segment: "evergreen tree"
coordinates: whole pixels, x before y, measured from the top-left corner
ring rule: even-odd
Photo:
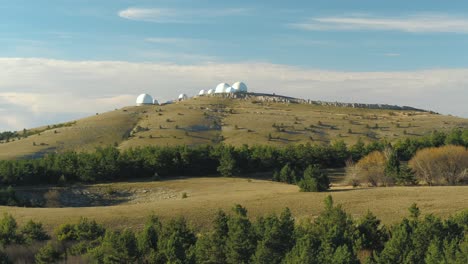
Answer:
[[[236,205],[233,210],[234,210],[235,214],[231,216],[228,222],[228,237],[226,243],[226,255],[227,263],[237,264],[248,263],[252,256],[255,251],[256,245],[256,241],[253,229],[251,223],[247,217],[247,210],[240,205]]]
[[[215,264],[219,263],[221,264],[226,263],[226,240],[228,236],[228,216],[223,212],[225,211],[219,210],[213,224],[214,228],[213,232],[202,236],[197,240],[196,247],[196,257],[197,263]]]
[[[296,176],[295,171],[291,168],[289,164],[287,164],[280,170],[280,174],[279,177],[281,182],[283,182],[291,184],[296,182]]]
[[[16,232],[17,232],[17,225],[16,221],[10,214],[4,213],[3,217],[0,221],[0,246],[5,246],[16,242],[18,239]]]
[[[176,220],[171,220],[168,224],[164,226],[162,233],[161,239],[158,245],[160,253],[164,256],[162,258],[165,262],[174,263],[182,263],[191,262],[192,256],[192,248],[195,244],[196,240],[195,234],[188,228],[185,218],[177,218]]]
[[[315,166],[309,165],[304,172],[303,178],[299,181],[298,185],[300,186],[301,191],[310,192],[319,192],[328,190],[330,185],[328,175],[320,170],[319,166],[315,165],[313,165]]]
[[[39,264],[45,264],[56,263],[61,259],[62,259],[63,255],[52,242],[48,242],[45,246],[40,249],[35,256],[36,263]]]

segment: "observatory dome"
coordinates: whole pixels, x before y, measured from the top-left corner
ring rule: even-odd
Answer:
[[[146,105],[152,105],[153,103],[153,99],[151,95],[147,94],[142,94],[137,97],[136,102],[137,106]]]
[[[238,91],[232,87],[228,87],[225,92],[228,93],[235,93]]]
[[[203,88],[201,91],[200,89],[199,95],[205,95],[206,93],[206,92]]]
[[[188,99],[188,96],[185,94],[183,93],[178,96],[178,100],[180,101]]]
[[[244,93],[248,92],[248,89],[246,84],[242,82],[237,82],[233,84],[232,87],[233,88],[239,92],[244,92]]]
[[[153,99],[153,104],[155,105],[159,105],[159,103],[157,99]]]
[[[217,85],[215,89],[215,93],[225,93],[226,91],[226,89],[230,87],[230,85],[226,83],[221,83]]]
[[[213,89],[209,89],[207,92],[207,94],[213,94],[214,92],[214,90]]]

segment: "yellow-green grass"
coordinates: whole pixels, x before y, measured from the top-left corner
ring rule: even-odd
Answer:
[[[78,220],[81,216],[95,219],[109,227],[118,228],[128,227],[136,229],[141,227],[149,215],[154,214],[165,220],[180,216],[186,217],[192,226],[197,229],[207,229],[219,208],[229,212],[233,205],[240,204],[247,208],[252,219],[271,213],[280,213],[285,207],[289,207],[297,220],[316,217],[323,209],[323,200],[327,195],[331,195],[336,203],[342,204],[344,209],[355,218],[362,216],[369,210],[379,217],[385,224],[391,224],[399,221],[408,214],[407,208],[416,202],[424,214],[432,213],[443,218],[468,208],[468,186],[412,187],[365,188],[333,187],[332,191],[324,193],[309,193],[299,192],[298,186],[262,180],[241,178],[204,178],[186,178],[156,182],[145,182],[102,184],[97,186],[104,187],[111,186],[112,190],[127,189],[144,189],[148,191],[165,189],[180,194],[172,198],[151,200],[139,203],[127,203],[114,206],[100,207],[60,208],[38,208],[0,207],[0,213],[7,212],[13,215],[21,225],[30,219],[43,222],[49,231],[59,224]],[[184,191],[188,197],[182,198]]]
[[[235,146],[259,144],[282,146],[289,144],[327,144],[336,140],[343,140],[349,144],[353,144],[360,138],[366,142],[387,138],[390,142],[403,137],[416,137],[428,134],[433,130],[448,131],[456,127],[468,128],[468,119],[434,114],[426,112],[382,110],[300,104],[270,103],[259,103],[252,99],[231,99],[213,96],[215,97],[199,97],[176,103],[162,106],[153,106],[129,107],[79,120],[73,126],[47,130],[40,134],[12,142],[0,144],[0,159],[9,159],[36,156],[48,152],[71,150],[92,150],[97,146],[118,144],[121,149],[127,149],[133,147],[153,145],[163,146],[186,145],[213,144],[221,141]],[[130,137],[124,136],[130,131],[138,126],[142,128]],[[282,126],[276,129],[273,125]]]

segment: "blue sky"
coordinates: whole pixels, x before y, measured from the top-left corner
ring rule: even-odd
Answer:
[[[49,0],[45,1],[1,0],[0,5],[0,67],[8,70],[0,76],[0,129],[18,129],[53,122],[59,122],[133,103],[133,97],[140,92],[149,92],[161,99],[171,99],[175,92],[195,93],[199,89],[224,81],[245,80],[253,90],[265,92],[273,91],[311,99],[403,104],[435,110],[444,113],[468,117],[468,109],[463,102],[468,100],[468,51],[468,3],[464,1],[396,1],[199,1],[177,0],[166,1],[88,0]],[[80,104],[73,108],[57,102],[53,108],[48,102],[66,101],[74,97]],[[170,65],[173,71],[168,71],[164,65]]]

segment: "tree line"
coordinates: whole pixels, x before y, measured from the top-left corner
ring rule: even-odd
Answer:
[[[341,140],[325,146],[317,145],[289,145],[283,148],[261,145],[236,147],[224,145],[206,146],[183,146],[165,147],[151,146],[121,151],[114,147],[97,148],[94,152],[68,152],[57,154],[53,153],[37,159],[11,160],[0,161],[0,184],[5,185],[62,184],[77,182],[88,182],[124,180],[146,177],[153,177],[157,179],[161,177],[182,176],[217,175],[228,176],[251,173],[280,171],[287,165],[292,171],[303,172],[310,166],[319,166],[320,168],[343,167],[347,160],[358,161],[363,157],[375,151],[382,151],[390,145],[400,160],[410,160],[420,149],[451,144],[468,146],[468,131],[455,130],[449,133],[435,132],[425,137],[412,139],[408,138],[391,144],[383,140],[365,144],[360,140],[352,146],[348,146]]]
[[[444,220],[432,215],[421,216],[418,207],[414,204],[409,208],[410,214],[401,221],[391,226],[382,225],[379,219],[370,212],[355,220],[342,209],[341,205],[335,205],[329,195],[325,200],[325,208],[315,219],[297,222],[287,207],[280,215],[270,214],[253,221],[249,219],[246,208],[236,205],[230,214],[220,210],[216,216],[209,231],[195,232],[184,218],[176,218],[163,223],[156,216],[150,216],[142,229],[135,231],[131,229],[115,230],[107,228],[93,220],[82,218],[77,223],[66,223],[57,227],[51,238],[44,230],[41,223],[30,221],[20,228],[13,217],[5,214],[0,221],[0,263],[20,262],[29,263],[53,263],[61,261],[67,261],[79,263],[248,263],[263,263],[267,264],[284,263],[323,263],[346,264],[363,263],[376,264],[411,263],[415,264],[458,263],[468,263],[468,210],[463,211]]]

